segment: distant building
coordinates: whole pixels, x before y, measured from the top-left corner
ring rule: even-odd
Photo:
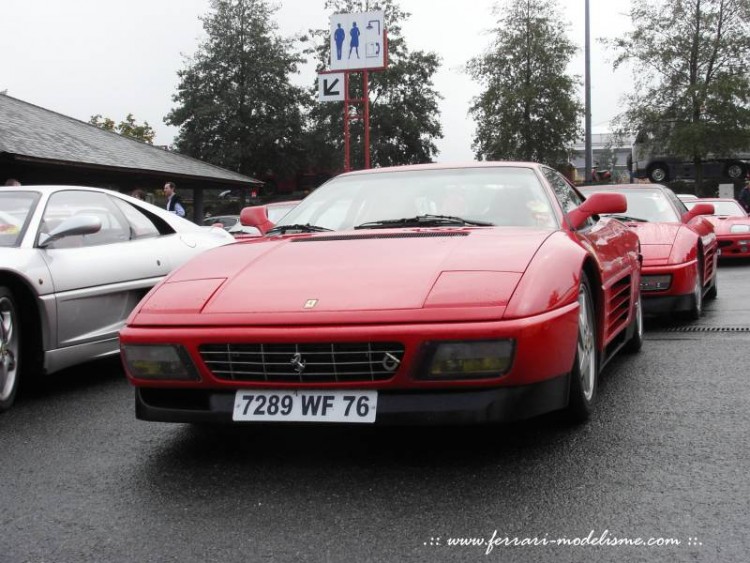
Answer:
[[[166,181],[175,181],[179,195],[188,205],[190,216],[196,222],[202,222],[206,191],[257,190],[263,183],[257,180],[169,150],[162,146],[154,146],[8,96],[0,93],[0,183],[9,178],[16,178],[24,185],[54,184],[96,186],[128,193],[136,189],[146,190],[157,204],[161,204],[162,188]]]
[[[593,158],[591,163],[595,166],[598,161],[600,166],[611,171],[614,183],[630,183],[630,160],[632,153],[632,138],[619,140],[612,133],[606,132],[592,133],[591,138]],[[570,162],[576,168],[576,182],[582,182],[590,180],[591,171],[585,169],[585,139],[580,139],[574,146],[574,151]]]

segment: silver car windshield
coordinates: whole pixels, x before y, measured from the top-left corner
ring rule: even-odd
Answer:
[[[292,225],[313,226],[333,230],[338,230],[420,226],[513,226],[552,229],[559,227],[547,192],[532,168],[519,167],[486,167],[427,170],[409,170],[336,177],[317,189],[279,221],[277,226]]]
[[[5,247],[19,246],[32,215],[40,196],[37,192],[19,192],[0,190],[0,246]]]

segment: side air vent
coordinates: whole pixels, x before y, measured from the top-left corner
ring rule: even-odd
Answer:
[[[632,280],[629,275],[614,284],[608,293],[607,324],[608,333],[611,334],[617,330],[626,320],[631,303],[630,290]]]

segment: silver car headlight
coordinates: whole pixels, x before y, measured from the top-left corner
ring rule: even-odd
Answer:
[[[444,380],[455,379],[480,378],[497,378],[508,372],[512,364],[514,348],[514,341],[509,339],[501,340],[471,341],[456,341],[434,342],[430,344],[429,348],[427,369],[423,378]]]
[[[140,345],[126,344],[121,347],[121,352],[124,364],[130,375],[134,378],[141,379],[200,381],[198,373],[186,350],[182,346],[174,345]]]
[[[743,225],[737,224],[739,225],[732,225],[729,232],[733,234],[750,233],[750,225]]]

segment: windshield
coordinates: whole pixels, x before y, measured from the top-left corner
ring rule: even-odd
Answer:
[[[748,215],[737,202],[731,201],[709,201],[713,204],[715,212],[712,214],[716,216],[745,217]],[[699,203],[704,203],[698,200],[692,201],[685,201],[685,205],[690,209]]]
[[[0,246],[7,247],[17,246],[20,242],[27,227],[33,211],[40,196],[35,192],[16,192],[0,190]]]
[[[425,226],[489,225],[518,226],[541,228],[557,228],[558,224],[545,189],[532,169],[519,167],[487,167],[432,170],[408,170],[337,177],[320,187],[280,220],[279,225],[304,225],[336,230],[346,230],[356,228],[383,228]]]
[[[639,188],[629,189],[625,188],[617,191],[625,195],[627,202],[627,208],[626,215],[614,214],[605,214],[605,216],[611,216],[627,220],[651,222],[681,222],[681,216],[665,193],[661,190],[644,188]],[[597,191],[588,189],[584,191],[588,195]]]
[[[291,201],[293,202],[272,204],[268,205],[267,209],[267,213],[269,221],[276,224],[292,209],[297,205],[297,201]]]

